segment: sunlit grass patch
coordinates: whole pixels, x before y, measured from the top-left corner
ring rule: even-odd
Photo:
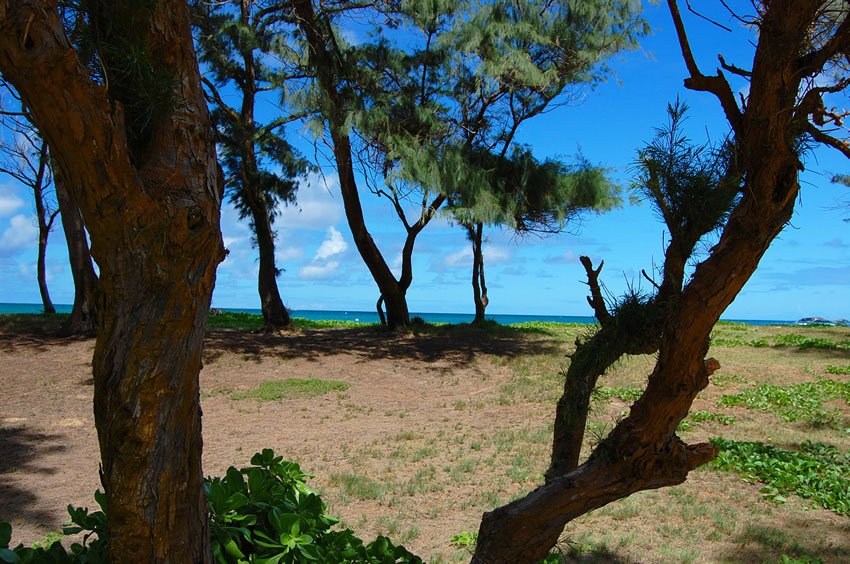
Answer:
[[[330,484],[341,489],[344,494],[355,499],[362,500],[379,500],[383,498],[388,487],[383,483],[363,474],[355,473],[337,473],[330,476]]]
[[[802,420],[816,426],[841,426],[841,413],[837,410],[826,410],[823,406],[825,401],[842,399],[850,405],[850,382],[841,382],[829,379],[823,380],[804,382],[787,386],[764,384],[737,394],[725,395],[718,400],[717,405],[724,407],[741,406],[766,412],[774,412],[787,422]]]
[[[271,380],[261,383],[257,388],[232,394],[230,398],[234,400],[255,399],[261,401],[274,401],[284,399],[313,398],[334,391],[343,391],[349,388],[350,384],[340,381],[316,379],[315,378],[303,379],[292,378],[284,380]]]

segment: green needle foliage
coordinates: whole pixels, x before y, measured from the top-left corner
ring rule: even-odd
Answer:
[[[465,227],[492,222],[526,229],[541,222],[559,228],[576,208],[599,205],[615,192],[599,170],[582,163],[574,167],[552,160],[540,162],[514,140],[523,123],[557,105],[575,98],[579,88],[591,86],[608,75],[603,61],[613,54],[634,46],[647,27],[639,17],[639,1],[466,0],[402,0],[388,3],[342,4],[330,9],[314,2],[310,9],[320,15],[321,25],[310,24],[314,51],[328,51],[313,57],[309,73],[321,78],[303,90],[302,107],[320,107],[322,116],[314,122],[317,133],[331,127],[338,159],[347,164],[349,143],[371,191],[389,200],[407,232],[397,289],[388,279],[384,262],[365,236],[358,246],[383,293],[405,294],[412,280],[411,257],[415,238],[441,207],[457,210],[457,220]],[[368,39],[355,45],[347,44],[336,28],[355,18],[376,23],[363,33]],[[346,188],[346,209],[359,209],[355,188]],[[353,233],[366,233],[365,225],[351,225]],[[306,59],[301,45],[293,41],[293,50]],[[603,189],[602,198],[589,198]],[[357,212],[352,221],[362,223]]]

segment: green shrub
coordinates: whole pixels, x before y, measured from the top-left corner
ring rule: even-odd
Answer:
[[[850,365],[842,366],[828,365],[825,370],[828,374],[843,375],[850,375]]]
[[[381,535],[367,545],[349,529],[333,529],[339,520],[324,513],[327,506],[305,481],[309,477],[296,463],[285,461],[268,448],[252,457],[251,466],[241,469],[230,467],[223,478],[206,478],[205,486],[209,507],[209,527],[213,554],[218,564],[281,564],[324,563],[355,564],[423,564],[421,559]],[[0,561],[9,563],[56,564],[105,564],[109,562],[106,535],[106,502],[104,494],[98,491],[94,497],[104,510],[89,514],[87,509],[68,507],[72,523],[62,530],[64,534],[86,533],[82,544],[73,543],[69,554],[59,541],[46,548],[9,547],[12,529],[8,523],[0,523]]]
[[[763,482],[762,495],[780,504],[785,501],[785,496],[792,493],[814,501],[819,505],[842,515],[850,515],[850,482],[846,479],[850,474],[850,452],[842,454],[833,446],[822,443],[804,442],[799,451],[790,451],[757,442],[742,442],[715,438],[710,441],[721,450],[713,463],[718,469],[735,471],[741,474],[746,480]]]
[[[252,466],[238,470],[231,466],[223,478],[206,479],[206,487],[210,511],[210,527],[214,556],[219,563],[261,562],[276,563],[326,562],[376,564],[403,562],[413,564],[420,564],[422,560],[383,536],[366,545],[348,529],[338,530],[331,529],[339,520],[325,514],[326,506],[317,493],[306,485],[307,476],[296,463],[285,461],[268,448],[252,457]]]
[[[12,531],[11,524],[0,521],[0,561],[9,563],[36,564],[104,564],[109,563],[106,529],[106,496],[98,490],[94,496],[101,509],[90,514],[88,508],[74,508],[70,504],[67,508],[71,520],[62,530],[63,534],[70,535],[85,532],[82,543],[72,543],[69,553],[60,542],[42,543],[34,543],[34,547],[26,547],[22,544],[12,549],[9,546]]]

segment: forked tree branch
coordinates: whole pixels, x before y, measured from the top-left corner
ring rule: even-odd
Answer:
[[[692,90],[709,92],[717,97],[733,130],[737,133],[742,119],[741,111],[735,99],[734,93],[722,72],[718,68],[717,75],[707,76],[702,74],[695,60],[676,0],[667,0],[668,6],[671,13],[684,60],[690,76],[684,82],[685,87]]]
[[[725,59],[722,54],[718,54],[718,59],[720,63],[722,68],[734,74],[748,79],[752,77],[752,72],[748,70],[738,67],[735,65],[727,63]]]
[[[590,258],[586,256],[581,256],[580,261],[584,268],[587,274],[588,281],[587,283],[590,289],[591,295],[587,297],[588,303],[594,311],[595,316],[601,325],[605,325],[611,318],[611,314],[607,309],[598,280],[599,275],[604,265],[604,261],[601,261],[598,268],[594,270]]]
[[[841,140],[826,133],[810,123],[806,126],[806,130],[814,140],[823,144],[831,147],[841,152],[845,157],[850,158],[850,144],[846,141]]]

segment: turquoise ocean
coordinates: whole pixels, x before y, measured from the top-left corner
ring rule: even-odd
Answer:
[[[293,310],[289,313],[294,317],[312,320],[330,320],[357,321],[367,323],[377,323],[379,320],[376,311],[334,310]],[[501,324],[509,324],[525,322],[550,322],[591,324],[596,320],[589,316],[489,314],[486,317]],[[471,322],[474,316],[470,313],[445,313],[411,312],[411,316],[418,316],[430,323],[450,323],[454,324]],[[35,314],[43,312],[41,304],[22,304],[0,303],[0,314],[24,313]],[[750,320],[724,319],[724,321],[740,322],[755,325],[791,325],[794,321],[780,320]],[[223,311],[261,314],[260,309],[242,308],[216,308]],[[70,313],[72,306],[67,304],[54,304],[58,313]]]

